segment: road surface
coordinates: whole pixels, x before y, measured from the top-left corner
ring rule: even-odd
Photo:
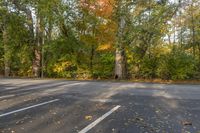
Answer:
[[[162,84],[140,83],[122,83],[112,82],[78,81],[56,80],[42,80],[20,79],[0,79],[0,133],[190,133],[200,133],[200,85],[172,85]]]

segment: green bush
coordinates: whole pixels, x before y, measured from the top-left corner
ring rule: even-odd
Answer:
[[[142,61],[140,67],[140,77],[145,78],[151,79],[156,77],[156,73],[157,65],[158,62],[156,57],[150,57],[150,58],[146,56]]]
[[[163,79],[181,80],[187,79],[193,77],[193,76],[195,72],[196,61],[195,60],[192,56],[176,48],[174,48],[171,53],[164,55],[160,58],[160,62],[157,71],[158,78],[159,77]]]
[[[94,70],[92,76],[95,79],[105,79],[112,78],[114,68],[113,66],[115,58],[113,53],[112,52],[109,52],[105,53],[99,53],[99,60],[95,61],[97,62],[94,66]]]

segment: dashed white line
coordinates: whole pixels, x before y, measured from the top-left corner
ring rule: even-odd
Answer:
[[[115,107],[111,110],[99,118],[89,125],[80,131],[79,133],[86,133],[94,127],[99,123],[105,119],[107,117],[117,110],[122,106],[119,105]]]
[[[2,114],[0,114],[0,117],[2,117],[10,115],[15,113],[20,112],[33,108],[47,104],[52,103],[60,100],[58,99],[54,99],[56,100],[50,100],[52,101],[45,102],[31,106],[23,108],[13,111]]]

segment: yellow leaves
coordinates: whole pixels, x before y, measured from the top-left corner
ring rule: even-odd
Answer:
[[[162,27],[160,31],[162,33],[160,34],[165,34],[168,30],[166,27]]]
[[[70,67],[71,65],[72,67],[72,63],[68,61],[64,61],[66,62],[61,62],[54,65],[53,72],[60,73],[66,70],[66,68]]]
[[[102,45],[98,46],[97,51],[103,51],[112,49],[112,44],[108,43],[106,44],[100,44]]]
[[[154,53],[156,54],[154,55],[166,54],[170,52],[171,52],[171,48],[168,46],[159,45],[159,46],[153,48],[152,51]]]
[[[90,119],[91,121],[93,117],[89,115],[84,117],[86,118],[85,119],[90,121]]]

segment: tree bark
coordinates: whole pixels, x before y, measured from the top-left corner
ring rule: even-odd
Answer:
[[[41,60],[42,58],[41,53],[42,37],[43,35],[42,34],[41,23],[41,19],[39,15],[37,13],[36,28],[36,42],[35,42],[36,44],[34,48],[34,54],[33,69],[33,73],[34,77],[41,77]]]
[[[90,67],[91,73],[93,76],[93,63],[95,48],[94,50],[94,45],[92,43],[91,49],[90,62]]]
[[[119,17],[118,28],[116,47],[115,58],[115,79],[126,79],[127,75],[126,70],[126,55],[125,48],[124,44],[125,46],[123,39],[125,27],[126,23],[124,15],[123,10],[124,7],[123,2],[119,2],[118,4],[119,8],[118,6]]]
[[[115,79],[126,79],[127,75],[126,70],[126,60],[125,53],[124,49],[116,48],[115,59]]]
[[[9,77],[10,75],[10,60],[11,56],[10,58],[11,54],[9,51],[8,44],[8,38],[7,33],[5,28],[3,31],[3,38],[4,52],[4,75],[5,77]]]

